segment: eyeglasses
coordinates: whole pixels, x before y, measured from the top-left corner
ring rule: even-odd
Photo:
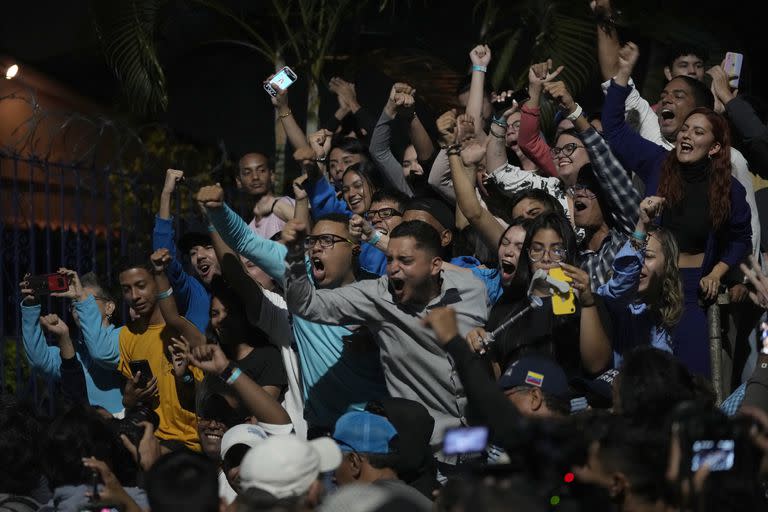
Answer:
[[[304,241],[304,245],[305,249],[310,250],[319,242],[321,248],[332,248],[336,243],[343,242],[349,243],[351,245],[357,245],[353,241],[337,235],[329,234],[322,234],[324,235],[308,236]]]
[[[548,248],[548,249],[540,245],[534,245],[529,248],[528,253],[529,257],[532,262],[536,262],[541,261],[545,253],[548,253],[553,261],[558,262],[566,258],[567,254],[567,250],[561,246],[556,246]]]
[[[554,146],[550,148],[550,152],[553,158],[561,156],[566,157],[570,157],[577,148],[583,148],[584,146],[574,143],[570,143],[560,147]]]
[[[597,196],[589,188],[581,184],[577,184],[568,188],[567,191],[568,195],[572,197],[580,196],[581,197],[585,197],[589,199],[593,199]]]
[[[370,210],[364,213],[367,220],[373,220],[374,217],[378,215],[380,219],[384,220],[390,218],[394,216],[402,216],[403,213],[393,208],[384,208],[377,210]]]

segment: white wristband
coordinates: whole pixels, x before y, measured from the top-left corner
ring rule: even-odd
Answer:
[[[576,102],[576,107],[574,111],[568,115],[565,118],[571,121],[574,122],[582,115],[583,111],[582,107],[577,103]]]

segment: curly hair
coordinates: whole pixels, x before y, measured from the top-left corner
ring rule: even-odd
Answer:
[[[707,108],[701,107],[692,110],[686,118],[686,122],[693,115],[700,114],[706,117],[711,126],[715,142],[720,143],[721,149],[711,157],[710,167],[711,171],[708,193],[710,220],[713,228],[717,229],[726,222],[730,215],[731,163],[731,154],[730,133],[728,123],[723,116]],[[675,149],[668,154],[663,164],[658,189],[658,195],[665,198],[667,206],[674,206],[682,200],[683,193],[685,186],[680,169],[680,164]]]
[[[649,236],[656,238],[661,246],[665,261],[663,272],[663,277],[660,294],[660,300],[651,305],[652,310],[658,315],[660,322],[667,330],[671,330],[679,321],[683,311],[683,289],[678,265],[679,251],[675,236],[669,231],[660,227],[655,227],[650,231]]]

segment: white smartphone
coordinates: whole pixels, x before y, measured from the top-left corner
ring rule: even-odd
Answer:
[[[272,77],[270,81],[265,83],[264,86],[265,90],[272,96],[276,96],[277,92],[273,86],[276,86],[281,89],[286,89],[297,80],[297,75],[292,69],[286,66],[281,69]]]
[[[724,63],[723,69],[728,77],[736,76],[728,82],[731,88],[736,89],[739,87],[739,83],[743,60],[743,54],[734,52],[726,52]]]

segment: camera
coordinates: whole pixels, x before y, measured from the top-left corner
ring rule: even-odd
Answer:
[[[129,439],[131,443],[138,447],[139,444],[144,434],[144,428],[140,423],[145,421],[151,423],[156,431],[159,425],[159,416],[152,410],[144,406],[141,405],[126,409],[124,419],[113,419],[113,427],[115,432],[118,437],[123,434]]]

